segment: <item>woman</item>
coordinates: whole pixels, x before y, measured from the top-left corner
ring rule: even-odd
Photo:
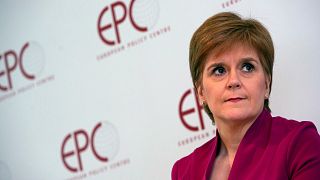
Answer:
[[[242,19],[234,13],[226,12],[212,16],[201,25],[193,35],[190,45],[189,63],[193,82],[205,110],[217,127],[216,137],[197,149],[192,153],[176,162],[172,170],[172,179],[190,179],[198,180],[207,179],[230,180],[269,179],[273,180],[278,179],[311,180],[320,179],[320,138],[315,126],[310,122],[300,122],[270,115],[269,98],[271,90],[274,55],[274,48],[270,34],[262,24],[253,19]]]

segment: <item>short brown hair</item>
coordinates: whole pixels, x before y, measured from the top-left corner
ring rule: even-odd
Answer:
[[[258,21],[254,19],[244,19],[232,12],[221,12],[209,18],[196,30],[191,39],[189,53],[189,64],[194,87],[197,89],[202,82],[201,82],[204,66],[208,54],[214,50],[220,53],[224,51],[233,44],[238,43],[247,45],[255,49],[261,62],[264,72],[270,79],[269,90],[270,88],[269,95],[271,91],[273,69],[274,57],[274,48],[271,36],[266,28]],[[213,115],[208,106],[205,103],[204,108],[210,118],[214,121]],[[269,99],[265,99],[264,103],[264,107],[270,111],[269,104]]]

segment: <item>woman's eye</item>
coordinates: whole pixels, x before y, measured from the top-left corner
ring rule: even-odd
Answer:
[[[254,70],[254,66],[250,63],[244,63],[242,66],[242,71],[247,72],[252,72]]]
[[[224,68],[222,67],[215,67],[213,70],[213,74],[216,76],[220,76],[224,74],[226,72]]]

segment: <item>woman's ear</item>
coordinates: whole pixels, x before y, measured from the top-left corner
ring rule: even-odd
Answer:
[[[272,76],[268,75],[266,77],[266,90],[265,99],[268,99],[269,97],[270,91],[270,87],[271,77]]]
[[[201,105],[202,103],[203,105],[203,103],[205,100],[203,93],[203,89],[202,85],[199,85],[197,88],[197,94]]]

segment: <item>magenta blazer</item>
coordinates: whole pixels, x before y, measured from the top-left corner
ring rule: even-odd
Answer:
[[[263,110],[257,119],[247,131],[238,148],[229,176],[228,180],[258,180],[262,179],[275,180],[320,180],[320,137],[313,123],[305,121],[299,122],[292,120],[288,120],[281,117],[272,117],[267,110]],[[189,155],[177,161],[173,166],[171,176],[173,180],[207,180],[210,178],[217,151],[217,147],[221,141],[217,130],[217,136],[212,139],[197,149]]]

